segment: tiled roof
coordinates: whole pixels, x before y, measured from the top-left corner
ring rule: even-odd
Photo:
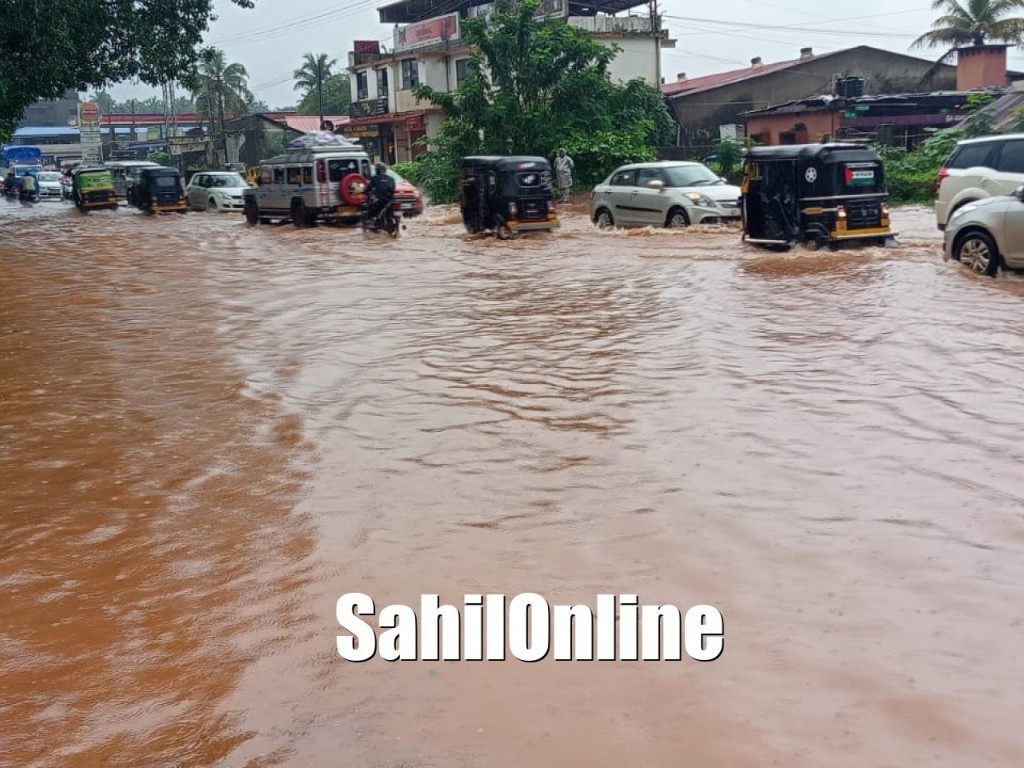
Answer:
[[[664,83],[660,89],[664,96],[670,97],[685,93],[720,87],[744,80],[761,76],[780,71],[801,63],[817,59],[821,56],[813,56],[805,59],[798,59],[770,64],[764,64],[700,77],[690,78],[680,82]]]

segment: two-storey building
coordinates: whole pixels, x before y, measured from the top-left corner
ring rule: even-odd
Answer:
[[[371,156],[390,162],[409,160],[421,151],[414,144],[422,137],[436,135],[446,116],[436,105],[416,99],[413,87],[421,83],[447,93],[461,86],[468,73],[470,50],[461,36],[461,20],[477,17],[490,18],[494,5],[476,0],[402,0],[379,9],[381,23],[394,25],[394,43],[390,51],[383,50],[378,41],[356,41],[348,59],[352,92],[351,121],[340,129],[347,137],[361,140]],[[613,81],[625,82],[638,77],[657,89],[661,81],[660,48],[674,47],[651,3],[641,0],[596,0],[587,3],[574,0],[544,0],[537,15],[558,19],[588,32],[592,37],[622,49],[608,67]],[[647,14],[615,15],[647,5]]]

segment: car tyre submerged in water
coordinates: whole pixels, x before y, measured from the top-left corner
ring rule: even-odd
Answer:
[[[677,206],[672,208],[668,213],[665,226],[668,228],[680,228],[689,226],[690,222],[687,212],[682,208]]]
[[[255,226],[258,224],[263,222],[263,220],[259,215],[257,204],[254,200],[250,199],[245,201],[244,208],[244,212],[247,223],[251,226]]]
[[[598,211],[594,221],[595,225],[600,229],[607,229],[614,228],[614,220],[610,212],[607,209],[603,208]]]
[[[972,230],[960,237],[954,255],[962,263],[976,273],[993,277],[997,275],[1001,260],[993,238],[987,233],[980,230]]]

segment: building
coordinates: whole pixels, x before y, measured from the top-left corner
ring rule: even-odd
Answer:
[[[982,45],[958,49],[955,75],[955,90],[929,93],[896,93],[871,90],[882,95],[863,95],[866,83],[858,79],[837,81],[831,92],[745,112],[745,135],[763,145],[812,143],[827,139],[870,140],[911,149],[928,137],[933,130],[958,126],[969,114],[969,101],[972,93],[989,92],[1002,98],[989,110],[995,124],[1013,119],[1013,110],[1019,106],[1022,92],[1018,90],[1003,95],[1010,81],[1021,78],[1020,74],[1006,70],[1006,45]]]
[[[411,90],[420,83],[447,93],[459,87],[468,73],[470,51],[461,38],[460,21],[467,18],[489,18],[494,4],[471,0],[457,0],[440,4],[433,0],[402,0],[379,9],[381,23],[394,25],[394,45],[389,53],[382,49],[378,41],[356,41],[348,59],[352,92],[351,121],[340,131],[350,138],[359,139],[373,157],[393,162],[411,159],[421,151],[414,145],[421,137],[436,135],[446,115],[435,105],[418,101]],[[656,13],[620,16],[614,15],[647,5],[646,0],[596,0],[586,3],[575,0],[544,0],[537,16],[563,19],[607,44],[615,43],[622,49],[608,67],[613,80],[624,82],[640,76],[654,88],[661,82],[660,48],[674,46]]]
[[[867,93],[888,94],[952,91],[957,90],[957,69],[953,66],[866,46],[857,47],[816,55],[812,48],[802,48],[798,59],[766,64],[759,58],[752,58],[750,67],[697,78],[687,78],[684,73],[679,74],[675,82],[663,84],[661,89],[679,125],[677,148],[663,151],[666,156],[684,158],[704,158],[723,136],[743,135],[747,113],[784,103],[839,93],[854,97]]]
[[[77,125],[79,97],[76,90],[67,90],[64,96],[58,99],[40,100],[27,108],[17,128],[28,127],[40,128],[45,127],[54,127],[65,128]]]
[[[262,161],[285,151],[289,141],[306,133],[318,130],[320,126],[320,116],[307,116],[282,112],[256,114],[225,121],[225,129],[227,136],[227,162],[242,162],[248,167],[257,165]],[[323,119],[331,122],[336,130],[342,129],[351,119],[347,116],[328,116]]]

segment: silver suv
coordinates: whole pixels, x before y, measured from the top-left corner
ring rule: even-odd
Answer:
[[[938,173],[935,207],[937,228],[943,231],[953,212],[960,207],[974,201],[994,196],[1009,195],[1024,182],[1024,134],[1007,134],[960,141]]]

